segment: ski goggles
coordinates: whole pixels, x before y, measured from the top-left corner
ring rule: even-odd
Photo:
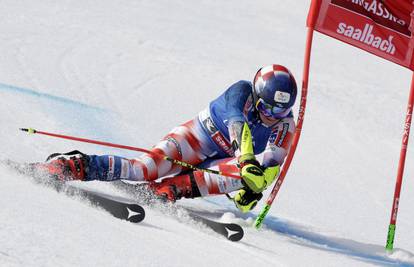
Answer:
[[[262,99],[259,98],[255,106],[258,111],[262,114],[267,117],[278,119],[282,118],[286,116],[287,116],[290,111],[290,109],[282,108],[274,106],[271,105],[267,103]]]

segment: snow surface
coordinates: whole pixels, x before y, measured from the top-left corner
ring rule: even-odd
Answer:
[[[34,183],[4,166],[0,165],[0,266],[373,266],[414,266],[414,208],[414,142],[409,145],[396,234],[394,254],[386,254],[384,249],[394,188],[396,172],[411,75],[410,71],[321,35],[315,33],[307,112],[301,140],[289,174],[265,222],[264,229],[257,231],[250,227],[261,207],[246,215],[241,215],[225,197],[216,197],[203,200],[184,200],[179,203],[219,216],[221,220],[238,222],[245,228],[245,238],[240,242],[233,244],[205,228],[187,221],[180,216],[166,216],[162,211],[149,209],[145,221],[139,226],[117,219],[76,199],[69,198]],[[18,1],[2,0],[0,12],[0,132],[1,160],[9,159],[21,162],[43,161],[51,152],[65,152],[76,148],[90,154],[110,153],[131,157],[136,155],[131,152],[25,134],[18,131],[18,127],[33,127],[37,129],[149,148],[174,126],[192,118],[230,84],[240,79],[250,79],[260,66],[274,63],[285,64],[301,80],[306,29],[305,22],[309,1],[263,1],[230,0],[224,1],[150,0]],[[121,194],[108,184],[93,181],[86,186],[109,193]]]

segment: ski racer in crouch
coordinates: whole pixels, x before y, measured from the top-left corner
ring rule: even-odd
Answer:
[[[292,110],[297,94],[297,87],[294,77],[286,67],[279,65],[270,65],[259,69],[254,78],[253,83],[242,80],[233,84],[221,95],[210,103],[208,108],[200,112],[197,117],[173,129],[153,148],[151,154],[144,154],[134,160],[111,155],[89,155],[81,154],[70,157],[53,157],[49,162],[37,165],[42,170],[62,180],[76,180],[89,181],[94,180],[111,181],[120,179],[147,182],[150,189],[157,195],[171,201],[183,198],[191,198],[230,193],[236,191],[233,200],[238,209],[245,213],[251,210],[262,197],[262,193],[277,177],[291,144],[295,126]],[[198,171],[186,171],[157,155],[162,155],[202,167],[213,167],[230,173],[241,174],[239,179]],[[255,159],[257,154],[261,154],[261,164]]]

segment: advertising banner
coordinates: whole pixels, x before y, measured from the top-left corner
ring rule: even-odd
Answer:
[[[412,37],[412,32],[414,28],[413,15],[414,5],[412,0],[313,0],[312,4],[314,7],[310,13],[308,19],[308,27],[311,22],[316,31],[320,32],[393,62],[408,68],[414,71],[414,58],[413,54],[414,46],[414,41]]]

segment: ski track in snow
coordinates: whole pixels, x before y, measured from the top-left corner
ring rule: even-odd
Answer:
[[[398,249],[394,252],[401,255],[400,259],[408,259],[408,261],[397,259],[393,259],[386,255],[382,246],[362,243],[349,239],[335,237],[318,233],[309,227],[292,222],[270,215],[268,215],[263,226],[266,230],[270,230],[285,235],[294,240],[300,245],[322,250],[329,251],[348,256],[357,258],[363,261],[390,266],[414,266],[414,263],[408,262],[414,259],[414,254],[408,251]],[[244,214],[238,213],[237,216],[247,221],[247,226],[251,227],[257,215],[258,214]],[[230,206],[224,204],[229,210],[224,209],[217,211],[217,214],[222,214],[231,210]],[[218,207],[223,207],[223,204],[218,201],[212,201],[206,200],[207,202],[212,203]],[[235,220],[240,223],[240,221]]]

